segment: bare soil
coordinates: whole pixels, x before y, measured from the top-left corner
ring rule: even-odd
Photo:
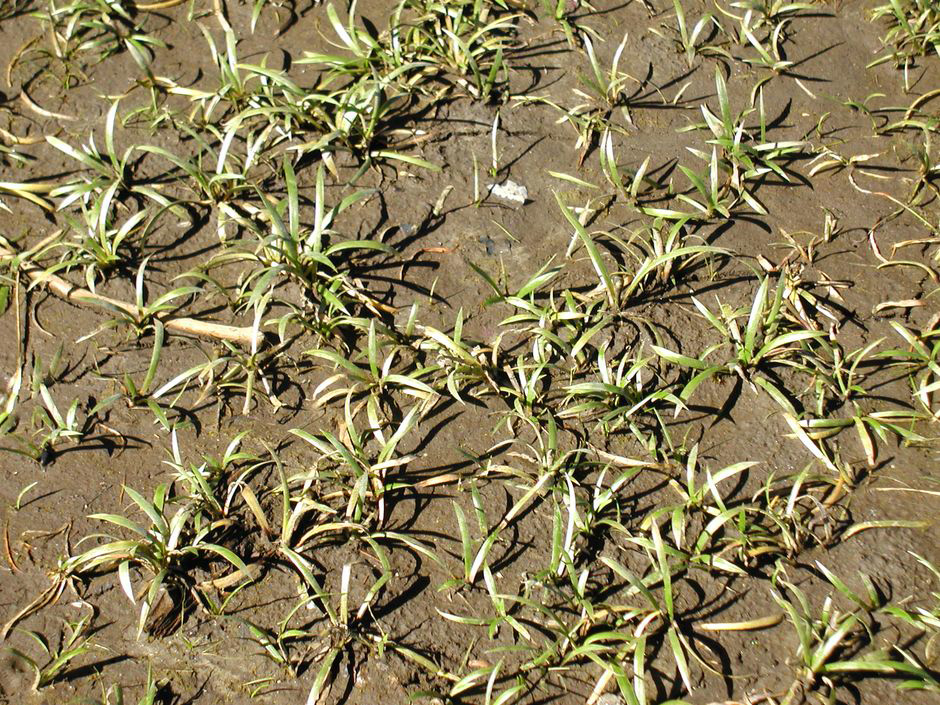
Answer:
[[[696,229],[701,241],[731,252],[636,300],[620,323],[603,334],[617,351],[652,342],[694,355],[717,339],[689,298],[748,307],[764,260],[777,265],[786,254],[784,232],[802,243],[821,231],[828,211],[840,228],[802,271],[804,281],[838,281],[840,338],[852,350],[883,337],[898,345],[892,320],[917,330],[937,314],[935,283],[923,267],[880,266],[872,242],[886,255],[895,244],[924,236],[918,221],[905,215],[882,222],[898,208],[879,191],[903,198],[915,168],[905,134],[874,137],[871,118],[847,103],[871,97],[877,106],[903,106],[940,84],[937,57],[917,66],[909,95],[892,65],[865,68],[881,48],[881,28],[866,17],[870,2],[820,3],[787,25],[786,55],[794,67],[765,85],[764,106],[774,139],[836,144],[843,155],[878,154],[862,166],[784,182],[769,178],[757,194],[768,212]],[[338,227],[349,236],[383,236],[397,256],[370,260],[358,274],[375,299],[402,312],[420,301],[422,322],[449,331],[462,310],[465,339],[492,345],[510,308],[481,304],[492,293],[470,263],[517,286],[551,259],[562,264],[572,235],[554,200],[584,203],[591,191],[550,175],[557,171],[602,184],[596,144],[581,158],[574,131],[548,105],[489,104],[457,98],[419,114],[409,126],[427,134],[413,153],[442,167],[439,173],[392,163],[367,172],[357,185],[378,191],[342,215]],[[235,594],[221,617],[195,607],[184,614],[182,628],[165,636],[137,635],[137,610],[122,592],[116,572],[74,581],[58,599],[14,626],[4,645],[38,655],[27,629],[58,642],[63,622],[94,613],[91,650],[69,665],[62,679],[37,693],[31,692],[32,672],[11,652],[0,660],[0,703],[100,702],[107,687],[120,683],[135,703],[150,672],[160,685],[159,703],[303,703],[333,637],[328,631],[295,646],[297,676],[270,660],[240,619],[274,629],[299,598],[297,577],[257,531],[231,543],[264,568],[262,577]],[[400,450],[417,458],[388,479],[409,485],[388,495],[384,529],[431,546],[441,565],[402,544],[388,551],[393,577],[371,609],[371,630],[457,674],[504,657],[509,674],[521,640],[511,629],[459,624],[440,614],[487,614],[493,607],[486,589],[438,590],[463,568],[453,503],[473,517],[470,485],[478,488],[489,526],[496,525],[525,489],[476,460],[515,432],[520,442],[497,449],[491,461],[513,465],[533,434],[504,420],[506,401],[483,395],[463,403],[442,400]],[[3,558],[0,562],[0,616],[4,622],[43,593],[60,559],[92,546],[104,526],[89,514],[130,512],[125,486],[145,494],[171,478],[169,436],[147,409],[116,403],[78,444],[60,444],[40,462],[11,452],[0,453]],[[865,573],[892,604],[915,605],[937,587],[913,554],[939,562],[937,446],[908,447],[889,436],[870,468],[856,436],[847,430],[830,444],[855,471],[854,486],[829,497],[799,549],[783,559],[788,576],[818,607],[832,591],[816,561],[860,591]],[[696,704],[782,695],[793,683],[797,636],[787,620],[762,631],[701,631],[702,623],[746,621],[781,612],[772,595],[773,562],[755,560],[744,577],[693,572],[677,578],[677,613],[702,662],[692,662],[694,691],[686,694],[664,637],[649,658],[649,701],[683,697]],[[685,147],[701,143],[700,133],[678,131],[702,118],[697,106],[714,100],[714,59],[697,60],[692,70],[671,43],[647,31],[667,20],[668,3],[597,2],[576,12],[578,22],[593,29],[602,66],[627,33],[621,69],[636,78],[630,103],[633,122],[614,140],[625,169],[635,169],[648,157],[656,180],[681,179],[676,165],[699,165]],[[120,390],[124,374],[140,379],[150,362],[151,346],[114,330],[83,338],[108,320],[108,312],[63,302],[35,285],[0,317],[0,383],[6,385],[21,359],[49,362],[64,345],[53,393],[62,410],[76,399],[82,412]],[[236,434],[247,432],[242,447],[260,456],[275,448],[290,475],[314,466],[317,453],[288,430],[343,432],[343,405],[315,406],[311,393],[332,369],[302,353],[317,345],[313,335],[295,338],[270,373],[278,410],[259,392],[247,414],[240,391],[221,392],[175,414],[180,451],[188,463],[222,452]],[[687,449],[699,442],[700,460],[714,470],[742,461],[758,461],[729,488],[728,503],[752,498],[770,477],[793,474],[815,462],[768,397],[731,377],[706,383],[679,417],[664,419],[673,444]],[[22,14],[0,21],[0,66],[14,65],[2,109],[19,136],[56,135],[75,146],[100,135],[109,97],[127,93],[139,72],[127,52],[82,65],[83,74],[67,92],[16,56],[28,40],[45,41],[39,21]],[[380,643],[353,641],[340,659],[323,702],[401,703],[444,696],[451,684]],[[294,64],[303,51],[324,50],[332,33],[322,4],[262,12],[252,34],[250,3],[230,1],[225,8],[244,62],[266,62],[302,77],[313,68]],[[511,94],[539,95],[569,105],[586,62],[550,21],[523,18],[519,50],[512,57]],[[546,495],[531,505],[497,540],[489,559],[501,591],[550,605],[558,599],[530,581],[552,557],[553,504]],[[109,295],[132,301],[137,264],[149,254],[147,289],[160,292],[219,248],[212,212],[199,212],[196,226],[183,232],[167,219],[139,256],[101,286]],[[212,17],[186,23],[187,4],[143,16],[143,27],[169,45],[154,51],[153,72],[192,86],[207,85],[213,64],[198,22],[216,32]],[[343,565],[351,565],[354,606],[377,569],[373,556],[339,535],[310,556],[328,592],[339,592]],[[588,661],[551,670],[513,702],[585,703],[602,669]],[[669,479],[683,481],[683,468],[640,473],[620,489],[625,525],[636,527],[651,510],[677,501]],[[578,568],[593,565],[589,588],[613,603],[622,582],[592,556],[610,555],[642,572],[642,552],[601,531]],[[857,677],[832,692],[837,703],[936,703],[936,693],[896,690],[897,678]],[[7,197],[1,234],[26,248],[63,226],[59,217]],[[507,178],[526,186],[528,202],[474,201],[474,157],[489,184],[490,130],[498,109],[499,182]],[[586,443],[616,456],[641,457],[646,449],[626,430],[604,435],[588,420],[569,419],[562,428],[563,449]],[[225,349],[210,341],[170,335],[163,350],[157,384]],[[55,180],[76,166],[44,142],[22,148],[36,159],[22,167],[5,166],[5,181]],[[597,278],[582,247],[567,262],[557,286],[590,290]],[[763,71],[735,61],[728,80],[731,104],[743,107]],[[635,211],[614,202],[589,227],[624,234],[642,225]],[[280,512],[276,469],[268,464],[251,479],[269,517]],[[919,633],[890,624],[870,642],[923,650]],[[221,297],[192,303],[188,312],[250,326],[248,315],[235,321]],[[174,133],[126,124],[119,143],[163,144]],[[880,520],[929,521],[927,529],[865,529],[842,539],[848,526]],[[879,379],[878,397],[909,400],[905,376],[889,371]],[[359,17],[383,29],[394,3],[367,1],[358,4]],[[24,390],[18,430],[29,435],[37,405]],[[302,197],[313,197],[316,168],[297,168]],[[511,332],[499,343],[510,360],[529,345]],[[304,607],[290,622],[302,630],[323,617]],[[23,88],[42,109],[76,119],[44,118],[21,100]],[[874,312],[881,302],[920,299],[924,305]],[[122,99],[122,110],[147,102],[146,90],[135,89]],[[198,581],[224,574],[224,563],[199,567]],[[157,174],[167,164],[146,155],[141,173]],[[928,263],[929,249],[905,248],[905,258]],[[451,701],[484,702],[484,685]],[[549,632],[532,620],[533,641],[549,640]],[[439,217],[431,211],[447,187],[452,187]],[[238,280],[237,267],[220,275],[231,285]],[[450,473],[456,482],[419,484]],[[334,203],[341,189],[330,185],[327,199]]]

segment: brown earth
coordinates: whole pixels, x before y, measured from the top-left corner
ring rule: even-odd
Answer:
[[[936,284],[922,267],[879,267],[868,233],[897,207],[879,191],[902,197],[916,168],[908,156],[912,134],[874,135],[869,117],[845,104],[877,93],[873,106],[902,106],[939,85],[937,57],[919,67],[909,95],[893,66],[865,67],[881,49],[881,28],[867,19],[865,2],[822,3],[789,23],[785,47],[794,69],[764,85],[764,106],[774,139],[834,145],[842,155],[879,154],[858,168],[784,182],[769,178],[756,194],[769,213],[696,227],[697,238],[730,252],[635,300],[624,319],[605,333],[618,355],[646,342],[695,355],[717,339],[689,298],[749,307],[762,257],[776,264],[786,255],[784,231],[803,243],[822,231],[826,211],[838,220],[839,230],[802,272],[803,278],[841,281],[840,340],[851,350],[883,337],[900,347],[891,320],[919,330],[936,314]],[[582,205],[593,193],[548,174],[559,171],[596,184],[604,183],[595,147],[580,164],[573,131],[546,105],[489,104],[456,98],[411,123],[429,134],[413,153],[444,168],[438,173],[394,165],[367,172],[357,186],[378,188],[376,194],[343,214],[337,227],[349,236],[383,236],[398,254],[364,265],[360,275],[374,298],[403,311],[418,301],[422,323],[449,331],[462,308],[465,339],[492,344],[510,307],[481,305],[491,291],[469,263],[518,286],[549,260],[566,267],[554,285],[589,290],[597,280],[583,247],[564,259],[571,235],[552,194]],[[107,687],[120,683],[135,703],[150,670],[161,687],[158,703],[303,703],[334,634],[321,628],[322,614],[302,608],[289,624],[318,634],[293,646],[299,665],[296,679],[266,656],[239,618],[273,630],[298,602],[298,578],[283,559],[264,560],[267,538],[257,530],[231,543],[264,565],[264,577],[235,594],[223,618],[195,608],[169,636],[136,636],[137,611],[122,592],[115,572],[75,581],[56,601],[16,625],[4,645],[40,654],[27,629],[57,641],[64,621],[94,613],[91,650],[70,664],[62,680],[31,694],[32,673],[11,653],[0,662],[0,702],[100,702]],[[437,589],[463,568],[453,502],[475,523],[469,487],[478,487],[489,527],[496,525],[527,487],[474,460],[510,436],[506,401],[485,396],[462,405],[445,397],[400,449],[418,457],[394,478],[411,483],[452,472],[460,481],[390,493],[384,527],[432,547],[442,566],[401,544],[388,550],[393,576],[372,609],[372,633],[423,654],[444,670],[462,674],[503,657],[509,674],[520,638],[504,625],[497,632],[444,619],[439,612],[473,616],[493,609],[486,589]],[[15,453],[0,453],[0,497],[6,554],[0,567],[0,616],[7,620],[44,590],[59,559],[92,546],[103,525],[88,514],[130,512],[125,486],[148,492],[171,479],[169,435],[147,410],[116,403],[79,443],[58,445],[46,465]],[[831,445],[856,472],[854,488],[817,515],[813,535],[781,562],[817,608],[833,590],[816,565],[817,560],[858,591],[866,573],[891,604],[919,605],[937,585],[911,553],[938,562],[937,446],[907,447],[890,436],[870,469],[855,435],[846,430]],[[686,695],[664,638],[648,657],[650,701],[684,697],[695,704],[784,693],[793,681],[797,638],[788,620],[761,632],[704,632],[700,623],[744,621],[780,612],[770,593],[774,563],[755,561],[744,577],[690,571],[677,578],[677,610],[704,664],[692,662],[694,692]],[[620,68],[637,79],[631,102],[632,121],[614,141],[625,169],[636,169],[648,155],[654,179],[683,181],[675,164],[700,165],[685,148],[701,142],[701,132],[676,132],[701,118],[700,103],[714,104],[714,59],[697,59],[692,70],[671,43],[647,31],[668,20],[669,5],[599,2],[577,11],[577,21],[597,32],[597,54],[605,66],[625,33],[629,36]],[[259,391],[247,415],[238,390],[180,403],[178,438],[186,462],[222,452],[235,435],[247,431],[243,447],[261,457],[275,447],[290,476],[311,468],[318,454],[287,430],[343,432],[342,404],[316,409],[311,393],[332,369],[301,354],[317,342],[309,334],[294,340],[271,372],[279,411]],[[97,401],[121,391],[122,375],[144,376],[151,346],[114,330],[77,342],[108,319],[102,311],[61,301],[34,286],[0,317],[0,365],[4,385],[17,368],[20,343],[28,363],[63,352],[50,389],[62,410],[77,399],[83,414]],[[728,377],[702,386],[682,415],[664,420],[676,448],[699,444],[700,460],[714,470],[748,459],[758,464],[724,488],[729,503],[753,498],[771,475],[783,477],[814,463],[768,397]],[[20,136],[55,134],[75,146],[100,135],[109,97],[127,92],[138,70],[126,52],[84,66],[87,75],[65,93],[24,60],[15,62],[2,110]],[[400,703],[447,692],[450,685],[391,648],[354,640],[340,658],[325,702]],[[280,36],[288,13],[266,6],[252,34],[250,3],[227,3],[242,61],[287,67],[298,80],[315,69],[294,63],[302,52],[323,49],[332,33],[321,4],[302,7]],[[511,94],[541,95],[569,106],[586,61],[547,20],[521,20],[521,48],[511,57]],[[530,580],[550,561],[554,505],[546,494],[500,535],[489,558],[501,592],[548,603],[565,601]],[[220,247],[210,212],[203,223],[182,232],[166,219],[136,259],[101,287],[110,295],[130,301],[139,257],[150,254],[147,289],[160,292]],[[203,36],[184,5],[146,15],[141,25],[171,47],[155,50],[154,71],[186,85],[207,85],[212,65]],[[328,592],[339,592],[342,566],[351,563],[351,604],[358,605],[378,568],[363,545],[339,536],[311,556]],[[589,697],[602,669],[588,661],[550,670],[514,702],[582,703]],[[678,501],[666,479],[683,480],[684,468],[641,472],[620,489],[624,524],[636,529],[651,510]],[[473,160],[489,165],[491,124],[499,110],[499,175],[527,186],[527,204],[473,203]],[[835,703],[935,703],[935,693],[896,690],[896,678],[857,677],[832,692]],[[582,559],[594,567],[590,588],[611,601],[623,583],[590,556],[609,555],[643,573],[643,552],[602,531]],[[51,234],[62,219],[6,196],[11,209],[0,233],[24,248]],[[645,448],[626,430],[602,436],[591,422],[572,419],[564,423],[562,449],[584,442],[618,455],[642,457]],[[224,349],[205,340],[169,335],[160,363],[157,385]],[[75,164],[44,143],[24,148],[36,160],[4,170],[8,181],[61,179]],[[7,66],[42,25],[23,13],[0,21],[0,66]],[[874,230],[881,253],[925,233],[915,219],[901,215]],[[626,235],[643,224],[636,212],[617,202],[598,213],[590,228]],[[728,78],[732,105],[744,107],[756,81],[770,74],[734,61]],[[270,518],[280,512],[276,469],[266,464],[250,480]],[[177,146],[171,132],[140,126],[121,129],[118,142]],[[886,622],[870,642],[924,648],[917,633]],[[928,529],[869,529],[841,539],[847,527],[862,521],[927,519]],[[493,462],[532,468],[517,456],[535,436],[516,424],[517,442],[494,453]],[[890,369],[879,377],[878,398],[910,399],[905,377]],[[25,386],[17,431],[29,438],[39,400]],[[358,14],[384,29],[392,2],[361,2]],[[78,118],[67,123],[26,109],[19,96],[26,83],[32,99],[46,110]],[[220,296],[190,305],[225,321],[233,317]],[[509,361],[528,349],[523,337],[510,332],[500,343]],[[878,303],[919,298],[926,305],[874,314]],[[297,169],[303,197],[313,197],[316,169]],[[578,496],[584,501],[599,472],[594,468],[579,476]],[[440,217],[428,217],[444,188],[453,186]],[[197,581],[226,571],[220,563],[198,567]],[[122,110],[147,101],[139,88],[122,99]],[[483,702],[485,684],[451,702]],[[154,175],[167,165],[148,155],[139,167]],[[905,249],[905,257],[929,263],[929,250]],[[553,638],[532,618],[533,641]],[[237,282],[236,267],[221,271],[227,285]],[[806,157],[791,166],[798,175],[810,170]],[[327,201],[336,202],[341,187],[329,185]],[[255,528],[249,511],[240,505],[241,521]],[[215,33],[213,17],[197,20]]]

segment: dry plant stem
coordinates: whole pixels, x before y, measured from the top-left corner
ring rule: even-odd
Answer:
[[[4,547],[7,560],[13,573],[17,573],[20,572],[18,567],[15,562],[11,549],[9,533],[9,521],[6,522],[4,529]]]
[[[23,619],[36,612],[59,599],[67,583],[67,579],[61,576],[54,578],[52,583],[32,602],[13,616],[0,630],[0,641],[4,641],[12,628]]]
[[[29,109],[44,117],[65,121],[76,121],[76,117],[67,115],[60,113],[47,110],[35,103],[26,91],[25,87],[20,87],[20,98]]]
[[[170,8],[183,4],[187,0],[164,0],[166,1],[147,4],[143,4],[133,3],[134,9],[138,11],[153,12]]]
[[[0,137],[6,140],[9,144],[27,146],[37,144],[43,141],[44,137],[23,138],[19,137],[0,127]]]
[[[920,96],[915,100],[911,104],[904,116],[904,120],[909,120],[917,109],[926,102],[927,102],[940,95],[940,89],[934,89]]]
[[[806,700],[805,694],[806,692],[806,686],[803,678],[797,678],[791,685],[781,701],[781,705],[798,705]]]
[[[135,305],[108,297],[77,287],[61,277],[49,274],[34,264],[27,262],[20,262],[19,271],[27,275],[33,282],[45,284],[55,295],[69,302],[99,304],[118,309],[136,318],[144,313]],[[205,321],[184,317],[162,317],[157,315],[167,329],[175,332],[235,342],[247,345],[257,345],[260,341],[261,333],[253,327],[239,327]],[[0,260],[16,258],[16,253],[0,246]]]
[[[585,705],[595,705],[604,693],[610,680],[614,676],[614,672],[608,668],[604,670],[601,676],[597,681],[594,688]]]
[[[37,35],[20,46],[15,53],[8,64],[6,74],[7,86],[11,88],[14,86],[12,75],[13,70],[20,58],[30,46],[40,39],[40,35]]]

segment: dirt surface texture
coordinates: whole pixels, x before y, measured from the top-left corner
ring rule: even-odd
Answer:
[[[940,703],[940,5],[934,0],[594,0],[310,0],[3,0],[0,4],[0,555],[0,703],[327,704],[914,704]]]

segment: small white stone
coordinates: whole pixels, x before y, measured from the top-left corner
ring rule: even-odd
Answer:
[[[505,200],[517,203],[524,204],[528,199],[528,192],[526,187],[511,180],[507,180],[499,184],[489,184],[488,188],[491,194],[496,197]]]

